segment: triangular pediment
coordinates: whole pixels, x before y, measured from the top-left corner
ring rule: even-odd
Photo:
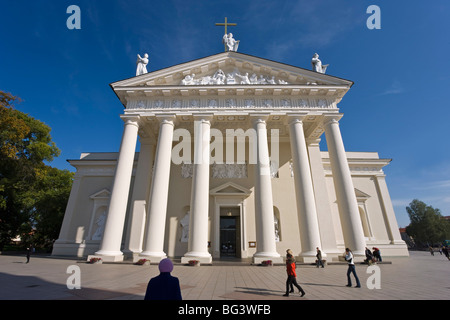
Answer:
[[[350,86],[354,83],[351,81],[274,61],[236,52],[226,52],[191,61],[120,81],[111,84],[112,89],[127,87],[131,88],[142,87],[169,86],[216,85],[237,85],[250,84],[255,85],[259,84],[274,85],[309,85],[316,86],[325,85]],[[247,74],[249,81],[245,80],[240,80]],[[223,74],[222,80],[219,79],[222,72]],[[220,80],[213,79],[214,76]]]
[[[355,194],[358,200],[366,200],[370,198],[370,195],[367,194],[360,190],[355,188],[354,191],[355,189]]]
[[[220,186],[210,190],[210,195],[216,196],[225,195],[234,195],[247,196],[251,194],[251,190],[232,182],[228,182]]]
[[[111,194],[111,192],[107,189],[103,189],[95,193],[90,196],[91,199],[109,199]]]

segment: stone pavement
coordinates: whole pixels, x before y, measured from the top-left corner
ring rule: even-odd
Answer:
[[[351,300],[450,300],[450,261],[444,256],[438,253],[432,256],[427,252],[410,252],[410,258],[390,258],[387,264],[378,264],[380,289],[367,287],[374,283],[375,273],[368,272],[368,265],[357,265],[356,270],[363,288],[346,287],[346,276],[347,266],[343,264],[332,264],[320,269],[310,265],[298,265],[297,270],[297,281],[307,293],[302,299],[297,293],[284,297],[286,274],[284,266],[275,266],[265,267],[233,262],[220,261],[211,266],[194,267],[182,265],[176,261],[172,274],[180,279],[183,300]],[[93,265],[81,260],[57,258],[48,256],[33,256],[27,265],[25,255],[0,255],[0,300],[143,300],[148,280],[159,274],[157,265],[139,266],[128,263],[105,264]],[[81,289],[68,289],[67,282],[72,273],[67,273],[67,268],[72,265],[79,266]]]

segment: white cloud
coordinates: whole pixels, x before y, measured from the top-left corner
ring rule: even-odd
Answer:
[[[402,85],[398,80],[394,80],[390,86],[386,90],[379,94],[381,95],[400,94],[404,92],[405,91]]]
[[[440,210],[442,215],[446,216],[450,215],[450,180],[429,180],[425,177],[420,175],[406,178],[405,178],[404,183],[398,184],[390,184],[388,185],[392,199],[391,199],[398,221],[400,227],[406,226],[410,223],[406,210],[412,200],[417,199],[431,206]]]
[[[418,190],[427,191],[425,190],[430,190],[443,191],[448,192],[449,195],[450,193],[450,180],[436,180],[434,181],[426,181],[413,187],[413,189]]]
[[[392,204],[397,207],[401,206],[405,207],[409,205],[409,203],[413,200],[409,198],[398,198],[396,199],[391,199]]]
[[[393,176],[388,175],[388,185],[394,210],[400,227],[406,227],[410,222],[406,209],[413,199],[417,199],[435,208],[439,209],[443,216],[450,216],[450,164],[444,160],[441,163],[435,164],[431,163],[427,166],[415,171],[407,171],[407,174],[403,176]]]

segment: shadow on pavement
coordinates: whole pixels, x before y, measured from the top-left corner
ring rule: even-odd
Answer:
[[[146,284],[141,284],[135,287],[126,289],[122,291],[117,291],[100,288],[94,288],[68,289],[67,286],[50,282],[34,276],[13,275],[4,273],[0,273],[0,283],[2,284],[0,288],[0,300],[105,300],[112,299],[135,300],[143,300],[142,294],[145,293]],[[23,263],[21,262],[13,262],[16,263]]]

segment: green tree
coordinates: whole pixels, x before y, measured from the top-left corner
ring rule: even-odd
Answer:
[[[0,250],[15,237],[20,235],[22,239],[29,239],[38,235],[41,239],[47,239],[43,243],[49,240],[48,236],[44,236],[47,222],[56,228],[56,223],[50,216],[59,216],[60,221],[66,204],[71,184],[72,174],[67,171],[62,171],[49,166],[44,163],[49,162],[59,155],[60,151],[52,140],[50,134],[50,127],[20,111],[16,110],[14,106],[20,99],[8,93],[0,91]]]
[[[411,236],[417,244],[426,245],[431,245],[439,243],[448,238],[450,238],[450,223],[442,217],[439,209],[432,207],[421,201],[414,199],[406,209],[408,213],[411,223],[406,229],[407,234]]]
[[[58,238],[72,184],[73,174],[67,170],[61,170],[48,166],[39,169],[33,191],[34,201],[32,213],[30,221],[34,231],[31,238],[31,242],[37,246],[48,248],[52,247],[54,241]]]

